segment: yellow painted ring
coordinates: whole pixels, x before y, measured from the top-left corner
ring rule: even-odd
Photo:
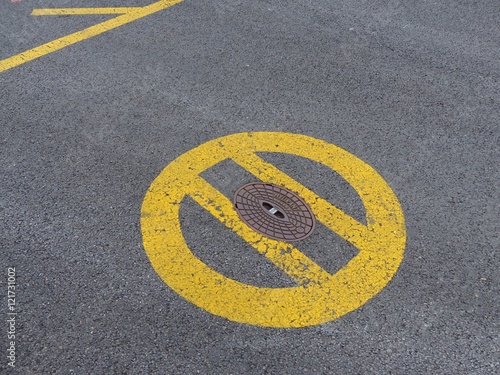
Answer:
[[[395,195],[383,178],[370,166],[352,154],[334,145],[305,135],[277,132],[254,132],[235,134],[212,140],[193,149],[180,156],[167,166],[152,183],[144,199],[141,212],[141,225],[144,247],[154,269],[169,287],[189,301],[208,312],[237,322],[270,327],[304,327],[333,320],[361,306],[385,287],[397,270],[403,258],[406,236],[403,212]],[[309,203],[317,219],[357,247],[359,252],[346,266],[333,275],[321,269],[289,244],[264,238],[250,229],[239,219],[230,202],[215,193],[213,188],[198,175],[228,157],[237,162],[265,182],[277,183],[298,193]],[[270,256],[300,284],[296,287],[268,288],[248,285],[222,275],[205,264],[190,251],[184,239],[179,218],[179,209],[185,195],[190,195],[227,226],[236,232],[262,253]],[[258,158],[255,152],[278,152],[305,157],[328,167],[340,174],[358,193],[366,209],[366,225],[361,224],[327,203],[302,186]],[[278,258],[285,252],[288,259]]]

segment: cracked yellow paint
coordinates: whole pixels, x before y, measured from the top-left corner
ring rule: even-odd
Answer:
[[[104,21],[80,31],[67,35],[5,59],[0,61],[0,73],[7,70],[23,64],[87,39],[93,37],[134,21],[172,6],[184,0],[161,0],[143,7],[128,7],[106,8],[74,8],[38,9],[33,10],[32,15],[36,16],[55,15],[114,14],[120,14],[117,17]]]
[[[397,270],[403,258],[406,236],[404,218],[399,202],[389,186],[375,170],[352,154],[338,147],[318,139],[302,135],[277,132],[257,132],[234,134],[207,142],[180,156],[165,168],[151,185],[144,199],[141,214],[141,225],[145,250],[155,270],[170,287],[183,297],[205,310],[233,321],[261,326],[287,328],[315,325],[335,319],[361,306],[385,287]],[[308,203],[319,221],[358,248],[359,252],[345,267],[331,275],[289,243],[269,239],[252,230],[240,220],[230,201],[200,176],[203,171],[228,158],[234,161],[264,182],[277,184],[296,192]],[[297,287],[281,288],[267,288],[247,285],[222,275],[206,265],[189,250],[183,236],[179,218],[179,208],[185,195],[191,196],[197,203],[285,272],[297,283]],[[366,209],[367,225],[360,223],[258,156],[255,152],[277,152],[305,157],[322,164],[337,172],[357,191]]]

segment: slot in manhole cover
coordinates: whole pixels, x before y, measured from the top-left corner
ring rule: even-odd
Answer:
[[[315,226],[315,219],[311,210],[304,200],[294,193],[276,185],[257,182],[244,185],[238,189],[234,197],[235,208],[240,218],[250,227],[256,231],[272,239],[290,241],[300,241],[312,234]]]

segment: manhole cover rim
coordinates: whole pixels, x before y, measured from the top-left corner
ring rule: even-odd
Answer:
[[[233,205],[240,219],[250,228],[266,237],[276,240],[290,242],[296,242],[301,241],[309,237],[314,231],[316,224],[316,219],[312,210],[305,200],[296,193],[282,186],[274,184],[259,181],[248,183],[240,187],[235,193],[233,199]],[[239,199],[249,201],[247,197],[250,194],[253,198],[251,207],[252,211],[252,215],[248,214],[243,207],[238,207]],[[267,193],[274,193],[273,198],[267,199],[260,196],[252,196],[252,189],[261,194],[262,190]],[[288,210],[284,208],[289,204],[274,197],[279,194],[294,205],[298,207],[297,211],[291,208]],[[272,231],[260,229],[266,224],[266,218],[268,223],[272,223]],[[261,215],[265,220],[254,225],[256,216]],[[272,209],[267,211],[262,202],[272,203]],[[273,230],[282,222],[282,232]],[[290,225],[304,230],[301,231],[290,229]],[[283,218],[276,216],[281,209]],[[300,226],[295,226],[296,223],[300,223]],[[241,193],[247,193],[246,197]],[[256,189],[257,185],[261,190]],[[280,209],[273,211],[277,207]]]

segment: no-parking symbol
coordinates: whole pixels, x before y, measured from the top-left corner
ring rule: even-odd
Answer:
[[[185,153],[169,164],[152,183],[144,199],[141,212],[141,225],[145,250],[154,268],[167,285],[190,302],[211,313],[238,322],[261,326],[285,328],[310,326],[333,320],[361,306],[382,290],[393,277],[403,258],[406,236],[404,217],[399,203],[391,188],[374,169],[352,154],[332,144],[304,135],[276,132],[254,132],[235,134],[212,140]],[[355,246],[360,252],[335,274],[329,273],[291,244],[265,237],[251,229],[239,218],[231,201],[199,175],[204,171],[225,159],[231,159],[263,182],[279,185],[297,193],[311,208],[317,220]],[[210,213],[271,261],[297,283],[297,287],[271,288],[248,285],[222,275],[204,263],[190,251],[184,239],[180,222],[179,209],[185,196],[189,196]],[[366,210],[366,225],[359,222],[325,200],[259,156],[259,152],[284,153],[304,157],[327,166],[342,176],[358,193]]]

